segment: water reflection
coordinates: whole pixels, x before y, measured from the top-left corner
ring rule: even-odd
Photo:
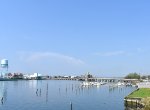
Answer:
[[[126,106],[124,110],[143,110],[145,109],[139,108],[127,107]],[[149,110],[149,109],[148,108],[148,110]]]
[[[48,102],[48,89],[49,91],[48,87],[48,83],[47,82],[46,91],[46,102]]]
[[[117,90],[117,91],[121,92],[127,88],[129,87],[122,86],[110,87],[109,85],[109,93],[114,92]]]
[[[42,86],[42,80],[29,80],[31,81],[27,81],[28,86],[33,89],[37,89],[36,90],[38,89],[39,91]]]
[[[1,106],[1,108],[0,109],[5,110],[11,110],[9,109],[16,110],[35,110],[33,109],[40,110],[50,110],[48,109],[57,110],[65,110],[69,109],[69,105],[68,105],[70,101],[73,102],[73,109],[80,110],[100,110],[100,109],[105,110],[109,110],[111,109],[109,108],[114,108],[110,110],[124,110],[124,106],[122,102],[124,96],[130,93],[133,89],[127,88],[111,88],[110,89],[108,85],[98,86],[82,86],[80,82],[70,81],[52,81],[44,80],[46,81],[34,80],[33,80],[28,81],[19,81],[13,82],[15,81],[9,82],[0,82],[0,97],[4,96],[3,97],[3,104],[5,104],[5,106]],[[8,97],[7,99],[7,103],[5,103],[6,99],[6,95]]]
[[[7,98],[7,87],[5,83],[4,82],[0,82],[0,97],[1,105],[2,105],[6,102]]]

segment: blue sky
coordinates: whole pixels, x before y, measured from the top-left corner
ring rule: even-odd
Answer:
[[[96,76],[123,76],[131,72],[139,72],[142,74],[150,74],[150,31],[149,32],[150,26],[150,1],[146,0],[142,1],[138,0],[76,0],[14,0],[0,0],[0,59],[7,58],[9,61],[9,72],[18,72],[29,73],[38,72],[43,74],[56,75],[80,75],[89,72]]]

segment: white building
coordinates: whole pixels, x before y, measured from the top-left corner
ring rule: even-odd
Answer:
[[[42,75],[38,73],[33,73],[35,74],[28,75],[24,75],[24,79],[37,79],[37,78],[42,76]]]

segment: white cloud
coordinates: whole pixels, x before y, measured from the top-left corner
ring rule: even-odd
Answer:
[[[74,57],[69,56],[57,53],[49,52],[19,52],[20,55],[19,56],[21,60],[29,63],[32,63],[44,60],[46,61],[47,59],[47,61],[50,60],[54,60],[59,61],[70,64],[75,65],[81,65],[85,64],[84,61],[81,60]]]
[[[101,56],[107,56],[105,57],[114,56],[123,55],[127,53],[124,51],[114,51],[112,52],[107,52],[101,53],[103,52],[95,53],[94,54],[94,55]]]
[[[138,53],[141,53],[145,51],[141,48],[138,48],[136,49]]]

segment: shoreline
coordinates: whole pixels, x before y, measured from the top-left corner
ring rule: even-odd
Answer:
[[[144,109],[149,110],[150,110],[150,101],[149,103],[150,98],[150,94],[149,91],[150,93],[150,88],[137,88],[136,90],[132,92],[127,96],[124,98],[124,103],[127,108],[134,108],[142,110],[146,110]]]

